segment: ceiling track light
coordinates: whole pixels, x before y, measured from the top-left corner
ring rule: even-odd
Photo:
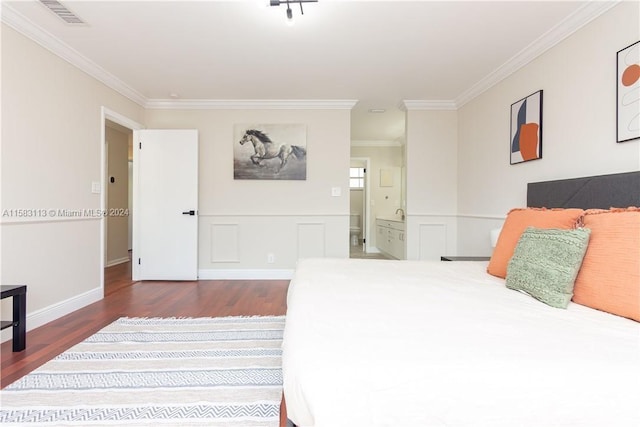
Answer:
[[[290,7],[290,3],[298,3],[300,6],[301,15],[304,15],[303,7],[303,3],[314,3],[319,1],[317,0],[270,0],[270,6],[279,6],[282,4],[286,4],[287,8],[286,13],[288,21],[293,21],[293,15],[292,10]]]

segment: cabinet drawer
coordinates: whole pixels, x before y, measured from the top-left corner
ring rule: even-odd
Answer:
[[[382,227],[389,228],[391,229],[404,231],[405,227],[404,223],[395,221],[382,220],[378,219],[376,223],[377,223],[377,226]]]

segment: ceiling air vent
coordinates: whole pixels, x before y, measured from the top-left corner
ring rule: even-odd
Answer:
[[[85,22],[77,16],[71,11],[66,7],[56,0],[40,0],[40,2],[56,15],[68,24],[85,24]]]

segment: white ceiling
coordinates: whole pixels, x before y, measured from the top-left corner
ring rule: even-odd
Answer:
[[[265,0],[208,1],[61,1],[88,24],[74,27],[66,24],[37,1],[3,2],[3,21],[8,10],[67,45],[112,77],[139,101],[171,100],[171,94],[178,94],[180,100],[358,100],[352,114],[352,140],[396,140],[404,134],[404,114],[399,107],[402,100],[448,101],[447,105],[460,105],[503,76],[508,69],[514,69],[594,17],[593,5],[576,1],[370,1],[326,0],[305,4],[302,17],[298,5],[292,5],[296,25],[286,26],[286,6],[270,7]],[[369,114],[371,108],[386,108],[385,114]]]

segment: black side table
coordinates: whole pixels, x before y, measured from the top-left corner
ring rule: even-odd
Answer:
[[[13,327],[13,339],[12,346],[13,352],[19,352],[24,350],[26,346],[26,293],[27,289],[26,285],[19,285],[15,286],[7,285],[0,285],[1,290],[0,299],[4,299],[10,297],[13,299],[13,321],[8,321],[2,320],[0,323],[0,329],[3,330],[9,327]]]
[[[480,256],[441,256],[440,260],[443,261],[486,261],[490,260],[490,257]]]

